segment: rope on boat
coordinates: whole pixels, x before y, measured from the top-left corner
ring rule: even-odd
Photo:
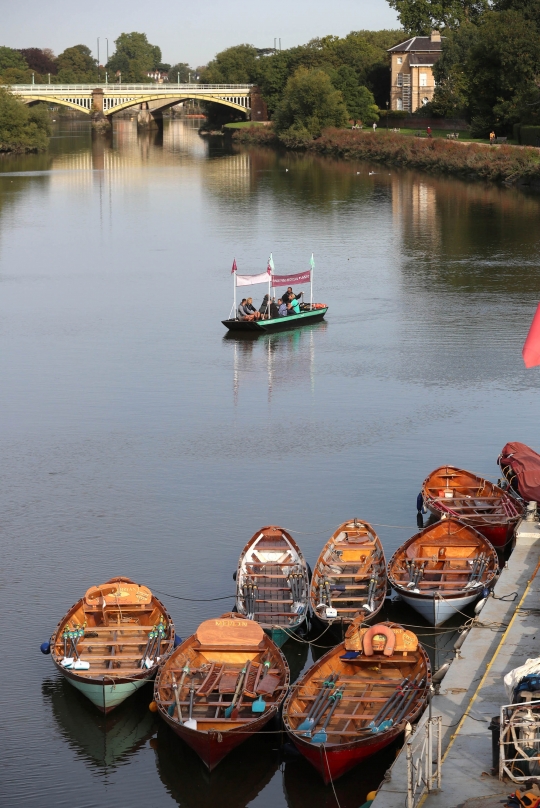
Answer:
[[[236,599],[236,594],[231,595],[221,596],[213,598],[204,599],[200,598],[191,598],[173,595],[168,593],[162,592],[156,589],[152,589],[155,593],[176,599],[184,601],[197,602],[212,602],[214,601]]]
[[[325,756],[327,768],[331,784],[338,808],[341,808],[337,795],[334,785],[333,780],[331,775],[331,771],[329,766],[326,748],[326,744],[323,744],[323,748]]]

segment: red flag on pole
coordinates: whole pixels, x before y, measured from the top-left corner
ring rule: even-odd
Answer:
[[[526,367],[529,368],[540,365],[540,305],[539,303],[528,334],[523,347],[522,352],[523,359]]]
[[[231,274],[235,273],[237,270],[237,266],[235,258],[233,261],[231,272]]]

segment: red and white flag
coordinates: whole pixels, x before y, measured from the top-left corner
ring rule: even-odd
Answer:
[[[525,365],[528,368],[536,366],[540,364],[540,305],[539,303],[527,337],[522,350],[522,354]]]
[[[237,270],[237,266],[235,258],[233,261],[231,272],[231,274],[234,274]]]

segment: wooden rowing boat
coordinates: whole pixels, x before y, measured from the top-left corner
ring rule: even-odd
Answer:
[[[155,675],[159,664],[173,649],[175,635],[174,624],[163,604],[147,588],[124,577],[116,577],[99,586],[91,587],[60,621],[53,634],[50,643],[53,662],[61,674],[102,712],[108,713]]]
[[[468,471],[447,465],[438,468],[425,479],[422,486],[422,494],[425,504],[432,514],[440,518],[441,514],[451,515],[482,533],[495,548],[503,549],[513,536],[516,524],[522,514],[522,507],[515,499],[497,485]]]
[[[430,526],[415,535],[402,545],[391,558],[388,565],[388,578],[394,590],[432,625],[439,625],[479,598],[486,587],[491,588],[494,584],[499,571],[496,551],[487,539],[475,529],[450,516]]]
[[[290,534],[279,526],[266,526],[257,531],[246,545],[241,553],[236,574],[237,593],[236,598],[236,608],[239,614],[244,615],[260,623],[264,630],[280,648],[291,635],[305,628],[308,613],[309,577],[309,568],[300,549]]]
[[[341,524],[324,547],[318,559],[313,573],[310,591],[310,601],[312,612],[323,625],[343,628],[360,616],[366,622],[373,621],[383,606],[386,593],[386,563],[381,541],[369,523],[355,519]]]
[[[329,651],[294,685],[284,705],[283,718],[287,733],[298,750],[318,770],[326,784],[337,779],[362,761],[388,746],[404,729],[406,723],[415,721],[426,703],[431,681],[430,663],[427,655],[414,634],[393,623],[382,623],[363,628],[358,617],[348,628],[345,641]],[[310,719],[310,710],[318,705],[326,710],[318,720]],[[326,722],[326,740],[322,730]]]
[[[278,712],[288,690],[290,676],[287,662],[278,648],[263,631],[259,624],[233,613],[201,623],[195,634],[183,642],[163,665],[156,679],[154,695],[160,714],[169,725],[199,756],[211,772],[228,753],[266,725]],[[262,712],[256,712],[253,707],[256,700]]]

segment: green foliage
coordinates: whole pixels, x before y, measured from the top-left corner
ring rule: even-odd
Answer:
[[[227,49],[219,53],[215,57],[204,69],[201,73],[201,83],[256,83],[258,74],[257,63],[259,56],[257,49],[253,46],[248,44],[241,44]]]
[[[299,146],[320,135],[323,128],[331,126],[344,126],[347,120],[347,111],[341,92],[335,89],[327,73],[322,70],[300,67],[287,82],[282,100],[278,106],[274,118],[276,131],[287,145]]]
[[[373,95],[367,87],[359,85],[356,72],[350,67],[343,65],[337,69],[339,70],[330,72],[330,77],[335,88],[341,92],[350,118],[355,122],[360,121],[365,125],[369,125],[379,120],[378,108],[375,103]]]
[[[90,49],[84,45],[76,45],[65,50],[56,58],[57,70],[57,76],[51,78],[51,82],[64,84],[77,83],[89,83],[97,81],[97,65],[91,54]]]
[[[0,46],[0,73],[3,73],[7,69],[25,70],[28,69],[28,64],[20,52],[14,49],[4,46]]]
[[[462,23],[478,23],[489,8],[489,0],[388,0],[390,6],[397,11],[401,23],[404,29],[414,35],[427,35],[434,29],[444,28],[448,30],[455,29]]]
[[[188,83],[190,72],[193,73],[194,72],[187,63],[177,63],[169,68],[169,83],[178,83],[178,73],[180,83]]]
[[[39,151],[47,148],[50,131],[49,121],[46,111],[41,107],[28,107],[15,97],[5,88],[0,87],[0,151]]]
[[[468,76],[468,98],[471,120],[477,130],[494,127],[507,127],[520,119],[527,98],[532,95],[538,97],[535,81],[540,60],[540,40],[536,26],[516,11],[489,12],[483,25],[479,27],[476,37],[467,57],[465,71]]]
[[[26,48],[19,51],[22,56],[31,70],[43,75],[49,74],[53,75],[57,73],[57,64],[53,52],[48,49],[43,50],[39,48]]]
[[[540,143],[540,126],[536,125],[521,125],[519,132],[519,142],[523,145],[538,147]]]
[[[148,71],[155,70],[162,61],[161,49],[157,46],[151,45],[148,41],[146,34],[135,32],[123,33],[115,41],[116,51],[107,64],[108,73],[121,72],[122,83],[143,83],[153,81],[146,75]]]
[[[456,31],[447,31],[442,43],[442,56],[434,66],[433,71],[436,83],[434,97],[430,105],[435,116],[457,118],[469,115],[469,102],[470,90],[469,71],[467,65],[467,60],[470,52],[477,39],[479,28],[471,24],[464,24]]]

